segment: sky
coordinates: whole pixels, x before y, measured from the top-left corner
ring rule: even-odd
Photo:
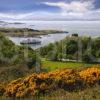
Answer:
[[[100,20],[100,0],[0,0],[0,20]]]

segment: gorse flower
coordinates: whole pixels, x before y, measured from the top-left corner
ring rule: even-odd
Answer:
[[[71,91],[81,88],[83,88],[83,85],[100,84],[100,69],[98,65],[98,67],[94,66],[95,67],[85,69],[80,71],[76,70],[68,69],[56,70],[51,72],[45,73],[35,74],[28,76],[24,78],[20,78],[11,82],[6,86],[5,85],[5,89],[1,84],[0,87],[0,95],[3,94],[1,95],[5,94],[7,96],[12,97],[10,96],[20,97],[24,97],[29,95],[33,96],[35,95],[44,94],[48,91],[49,92],[59,89],[59,88],[69,90],[67,91]]]
[[[84,83],[88,84],[86,83],[92,84],[96,83],[100,83],[100,68],[98,68],[92,67],[94,68],[89,68],[80,72],[79,74],[82,79],[84,82]]]

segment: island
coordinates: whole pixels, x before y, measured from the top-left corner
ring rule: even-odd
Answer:
[[[27,28],[0,28],[0,33],[2,33],[8,36],[13,37],[34,37],[42,35],[54,34],[65,33],[69,33],[67,31],[53,30],[38,30]]]

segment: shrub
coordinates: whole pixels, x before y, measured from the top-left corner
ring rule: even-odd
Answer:
[[[79,72],[80,76],[85,84],[88,85],[86,84],[93,85],[96,83],[99,83],[100,85],[100,68],[92,67],[94,68],[89,68],[80,72],[80,74]]]
[[[94,85],[98,83],[100,83],[100,68],[98,67],[92,67],[94,68],[89,68],[81,71],[71,70],[73,69],[68,69],[58,70],[47,73],[34,74],[26,77],[24,78],[20,78],[9,83],[6,87],[6,88],[1,87],[0,89],[0,93],[10,97],[25,97],[32,96],[49,93],[59,89],[63,89],[68,91],[79,90],[86,87],[83,86],[90,86]]]

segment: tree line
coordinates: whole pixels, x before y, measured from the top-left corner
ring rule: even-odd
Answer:
[[[52,43],[44,47],[42,47],[38,50],[40,50],[40,55],[44,58],[49,59],[47,60],[58,61],[71,61],[86,62],[86,63],[99,62],[98,59],[99,61],[100,55],[100,37],[95,38],[80,36],[82,37],[70,36],[72,37],[68,36],[67,37],[59,42],[55,42],[54,44]]]

